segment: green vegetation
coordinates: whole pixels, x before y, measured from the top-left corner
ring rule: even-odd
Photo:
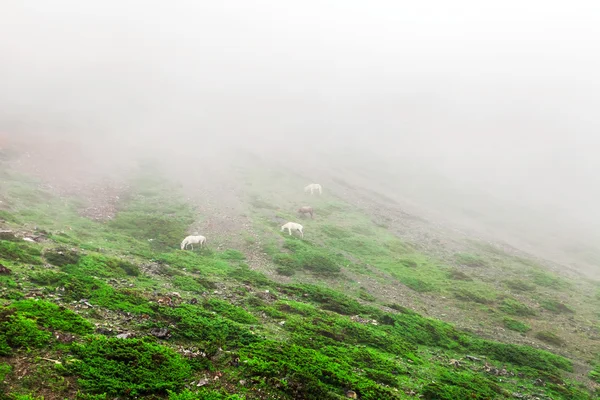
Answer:
[[[69,310],[48,302],[25,300],[11,303],[8,307],[0,308],[0,355],[10,355],[13,349],[29,349],[41,347],[49,343],[52,339],[52,331],[61,331],[79,334],[92,333],[93,325],[88,321]]]
[[[568,313],[573,314],[574,310],[562,303],[558,301],[549,299],[544,300],[540,301],[540,306],[545,309],[554,313]]]
[[[556,333],[547,331],[540,331],[535,334],[535,337],[547,343],[557,346],[563,346],[566,344],[564,340],[557,335]]]
[[[496,298],[495,292],[481,288],[456,288],[454,292],[455,297],[461,300],[466,301],[470,301],[483,304],[490,304],[494,302]]]
[[[558,332],[537,331],[536,322],[549,313],[537,313],[527,305],[536,301],[558,319],[580,311],[576,298],[564,305],[551,290],[567,288],[567,282],[530,264],[524,277],[501,276],[504,283],[519,300],[509,297],[483,277],[482,268],[523,269],[523,261],[481,247],[468,253],[449,253],[447,262],[471,268],[467,273],[394,237],[384,226],[339,200],[325,196],[312,199],[318,218],[305,220],[308,234],[304,240],[282,234],[273,226],[273,216],[290,217],[296,204],[277,191],[264,190],[247,204],[261,238],[251,240],[253,249],[259,241],[274,264],[260,271],[243,249],[181,251],[177,245],[197,218],[176,188],[155,172],[133,179],[114,220],[100,224],[78,216],[79,199],[56,199],[32,183],[7,181],[7,196],[23,196],[20,206],[0,216],[11,225],[35,222],[47,231],[48,240],[34,244],[8,240],[0,240],[0,255],[12,272],[0,278],[0,390],[8,393],[1,400],[56,398],[92,399],[135,398],[180,400],[205,399],[342,399],[346,390],[354,390],[361,399],[401,399],[409,397],[432,399],[500,399],[519,394],[560,399],[592,399],[593,393],[568,379],[574,367],[570,358],[528,346],[493,341],[413,311],[440,299],[448,309],[466,310],[480,326],[494,323],[524,334],[532,328],[514,317],[531,317],[536,338],[567,350]],[[302,179],[272,170],[265,182],[275,180]],[[287,277],[278,283],[267,276],[273,269]],[[15,365],[28,375],[22,379],[15,371]],[[505,370],[508,376],[492,374],[493,369]],[[589,373],[590,378],[598,380],[598,368]],[[379,292],[379,283],[391,285]],[[488,320],[476,320],[483,313]]]
[[[536,315],[535,311],[526,305],[518,301],[513,299],[508,298],[503,300],[500,306],[500,310],[510,315],[517,316],[532,316]]]
[[[516,279],[511,279],[513,280],[509,280],[505,281],[506,286],[510,289],[515,291],[524,292],[531,292],[535,290],[535,286],[531,284],[529,284],[524,281]]]
[[[503,318],[504,326],[508,329],[519,332],[524,333],[525,333],[531,330],[531,327],[523,322],[507,317]]]
[[[467,253],[457,253],[455,256],[458,263],[470,267],[482,267],[486,265],[486,261],[478,255]]]
[[[26,243],[20,243],[4,240],[0,240],[0,259],[2,259],[22,263],[38,265],[42,264],[41,253],[38,248]]]
[[[82,344],[73,345],[71,350],[76,358],[69,361],[65,367],[66,373],[76,375],[81,388],[92,394],[106,394],[114,396],[125,396],[132,397],[154,393],[159,394],[171,390],[181,389],[188,379],[191,373],[191,366],[178,353],[167,347],[146,340],[134,339],[114,339],[96,336],[92,337]]]
[[[77,264],[80,258],[80,254],[75,251],[62,247],[58,247],[53,249],[50,249],[44,253],[44,257],[48,263],[60,267],[66,265],[73,264]]]
[[[286,238],[283,248],[289,252],[278,252],[273,255],[273,261],[280,266],[276,269],[281,275],[292,276],[296,270],[303,269],[307,270],[315,274],[324,275],[335,275],[341,271],[340,265],[344,260],[340,257],[332,254],[323,249],[318,248],[306,241],[302,241]]]
[[[590,372],[589,375],[591,379],[598,383],[600,383],[600,365],[596,365]]]

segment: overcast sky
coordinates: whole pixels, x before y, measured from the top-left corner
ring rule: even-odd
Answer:
[[[498,192],[590,212],[600,222],[599,204],[600,138],[600,1],[351,1],[159,1],[0,0],[0,128],[13,129],[16,120],[53,133],[69,131],[96,139],[98,132],[120,138],[141,138],[156,149],[182,141],[251,143],[260,147],[287,148],[310,153],[315,146],[328,153],[345,146],[362,149],[356,160],[375,154],[433,167],[461,182],[496,187]]]

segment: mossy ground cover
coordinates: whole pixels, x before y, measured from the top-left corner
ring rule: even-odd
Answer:
[[[76,216],[74,203],[64,202],[44,228],[57,232],[61,221],[68,221],[74,229],[50,235],[49,243],[20,245],[16,250],[32,257],[33,263],[16,257],[7,260],[13,275],[0,277],[9,289],[1,292],[0,331],[6,339],[0,342],[0,379],[9,399],[41,398],[107,399],[116,397],[182,400],[201,399],[341,399],[347,390],[353,390],[363,399],[399,399],[418,396],[431,399],[479,398],[500,400],[516,392],[530,395],[542,393],[553,399],[591,399],[591,394],[567,378],[573,363],[565,357],[531,347],[490,341],[396,305],[393,312],[382,311],[375,298],[363,288],[347,295],[322,284],[277,283],[246,265],[245,254],[238,249],[182,251],[177,246],[195,216],[174,190],[164,190],[166,183],[148,176],[135,181],[114,222],[102,225]],[[322,232],[313,224],[314,237],[303,241],[273,232],[263,238],[270,246],[270,257],[280,257],[280,266],[288,266],[294,277],[306,273],[326,279],[331,276],[343,277],[343,270],[359,263],[370,263],[401,278],[416,291],[464,296],[461,301],[485,304],[500,303],[517,315],[509,323],[518,327],[522,304],[516,300],[504,302],[496,292],[485,292],[482,281],[464,279],[448,267],[418,252],[350,211],[350,219],[336,224],[335,213],[348,210],[343,202],[322,199],[321,216],[327,216]],[[126,328],[137,337],[124,339],[96,333],[95,323],[103,324],[107,316],[129,319]],[[25,207],[14,213],[11,224],[29,218],[26,208],[37,209],[43,196],[19,187],[18,193],[28,195]],[[31,359],[28,379],[19,379],[17,361]],[[278,212],[264,195],[252,205],[268,212]],[[31,288],[42,289],[38,300],[23,298]],[[557,285],[553,280],[538,276],[542,289]],[[488,372],[504,367],[511,374],[508,378]],[[168,294],[176,303],[161,304],[156,299]],[[166,330],[169,334],[156,339],[151,332]],[[72,337],[67,343],[56,338],[67,333]],[[542,388],[532,385],[538,378],[547,383]],[[89,302],[94,308],[78,308],[81,301]],[[449,285],[448,275],[461,277]],[[181,349],[194,349],[194,357]],[[47,364],[33,368],[43,358]]]

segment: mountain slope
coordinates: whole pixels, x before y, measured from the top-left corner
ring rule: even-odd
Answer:
[[[147,163],[111,182],[68,192],[58,182],[48,186],[42,174],[36,178],[17,161],[4,162],[1,174],[2,230],[0,262],[5,268],[0,295],[0,372],[6,399],[118,398],[231,399],[334,399],[355,394],[360,399],[409,398],[449,399],[464,398],[593,398],[598,374],[592,370],[598,350],[598,284],[555,274],[541,262],[465,236],[407,213],[392,201],[360,189],[336,176],[323,177],[324,196],[305,195],[301,188],[312,179],[260,160],[240,159],[200,177],[183,176],[170,169]],[[305,203],[315,207],[315,220],[303,219],[305,240],[279,232],[280,225],[288,220],[301,220],[294,210]],[[208,237],[208,249],[179,251],[181,238],[196,231]]]

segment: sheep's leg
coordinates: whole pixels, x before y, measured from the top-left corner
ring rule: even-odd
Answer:
[[[301,233],[301,237],[303,240],[303,231],[301,230],[298,231]]]

